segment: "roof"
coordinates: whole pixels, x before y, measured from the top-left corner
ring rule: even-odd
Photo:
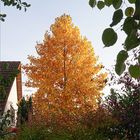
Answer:
[[[6,97],[2,102],[0,99],[0,108],[1,106],[0,110],[3,111],[5,107],[6,102],[10,92],[12,86],[17,72],[20,66],[20,61],[0,61],[0,86],[4,86],[4,88],[6,93]]]

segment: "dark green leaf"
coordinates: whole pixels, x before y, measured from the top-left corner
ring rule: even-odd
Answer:
[[[97,6],[99,10],[100,8],[100,10],[104,8],[105,4],[103,1],[98,1]]]
[[[27,7],[30,7],[32,5],[28,4],[27,3]]]
[[[129,36],[128,35],[125,41],[125,49],[128,51],[132,49],[138,47],[136,46],[140,45],[140,41],[137,36],[137,33],[134,31],[133,30]]]
[[[27,3],[26,2],[22,2],[23,5],[27,6]]]
[[[130,4],[131,3],[135,3],[137,1],[135,0],[128,0]]]
[[[124,72],[126,67],[124,63],[116,63],[115,68],[116,73],[119,75],[120,75]]]
[[[129,68],[129,72],[132,77],[136,78],[140,78],[140,66],[136,65],[131,65]]]
[[[7,1],[7,6],[8,6],[12,5],[12,1]]]
[[[16,5],[16,8],[19,9],[20,5],[18,5],[20,4]]]
[[[125,14],[127,17],[131,17],[132,16],[134,12],[134,8],[132,7],[127,7],[125,10]]]
[[[111,46],[115,44],[117,40],[117,35],[115,31],[111,28],[106,28],[108,29],[105,29],[102,36],[102,40],[105,46],[106,47],[107,47]]]
[[[4,2],[4,6],[8,5],[6,4],[8,3]]]
[[[133,19],[135,18],[129,17],[127,17],[124,22],[123,27],[123,29],[128,36],[132,31],[133,30],[135,30],[137,26],[137,22]]]
[[[27,2],[22,2],[22,6],[23,5],[26,7],[30,7],[32,5],[25,3]]]
[[[121,20],[123,17],[123,12],[120,8],[119,10],[116,10],[113,15],[113,19],[111,20],[113,20],[111,24],[110,25],[111,27],[118,24]]]
[[[135,12],[133,17],[137,20],[139,20],[140,22],[140,0],[136,0],[135,5]]]
[[[122,50],[118,53],[117,58],[117,63],[124,63],[124,61],[128,58],[128,54],[127,51],[123,50]]]
[[[89,4],[92,8],[95,7],[96,3],[96,0],[89,0]]]
[[[139,65],[140,63],[140,56],[139,54],[138,59]]]
[[[122,0],[113,0],[113,6],[115,9],[119,9],[122,4]]]
[[[0,20],[4,22],[6,20],[4,18],[0,18]]]
[[[6,14],[3,14],[2,17],[6,17]]]
[[[14,6],[18,5],[17,4],[17,2],[15,2],[11,5]]]
[[[104,0],[106,6],[110,6],[112,4],[113,0]]]
[[[118,75],[121,75],[124,71],[126,67],[124,61],[125,63],[125,61],[128,57],[128,53],[124,50],[123,50],[119,52],[117,56],[117,61],[115,66],[115,70]]]
[[[6,16],[6,14],[0,14],[0,18],[5,18]]]
[[[139,30],[140,28],[140,23],[139,21],[138,28]]]
[[[25,13],[27,10],[27,8],[24,8]]]

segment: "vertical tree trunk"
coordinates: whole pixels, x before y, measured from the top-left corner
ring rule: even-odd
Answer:
[[[64,90],[65,90],[67,78],[66,75],[66,47],[64,42],[64,51],[63,49],[64,53],[63,51],[64,61]]]

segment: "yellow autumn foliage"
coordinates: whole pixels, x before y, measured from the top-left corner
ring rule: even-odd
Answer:
[[[98,56],[97,58],[94,52],[94,49],[90,41],[85,37],[81,36],[79,28],[73,24],[70,16],[65,14],[55,19],[55,24],[52,24],[50,29],[51,33],[46,32],[43,43],[37,44],[36,48],[38,55],[37,57],[33,56],[29,56],[28,58],[30,62],[23,67],[28,77],[27,86],[37,88],[37,92],[34,94],[33,101],[33,106],[35,117],[38,121],[43,121],[47,124],[52,123],[60,125],[66,125],[71,126],[79,123],[83,115],[89,111],[94,111],[97,107],[97,101],[102,94],[102,91],[105,85],[106,74],[102,72],[102,65],[98,61]]]

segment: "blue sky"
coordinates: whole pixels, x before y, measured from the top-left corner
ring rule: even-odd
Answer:
[[[108,27],[112,20],[113,8],[106,8],[100,11],[96,8],[92,9],[88,4],[88,0],[46,0],[42,1],[36,0],[26,0],[29,4],[30,2],[31,6],[25,13],[24,10],[20,11],[13,7],[5,7],[1,5],[1,12],[7,13],[6,21],[3,23],[1,23],[0,41],[1,53],[1,57],[0,55],[1,60],[7,60],[12,61],[16,60],[20,61],[24,64],[27,63],[27,55],[35,55],[35,48],[36,42],[42,42],[45,32],[49,29],[51,24],[54,23],[55,18],[65,13],[71,16],[75,25],[79,27],[82,35],[87,37],[92,43],[95,50],[96,55],[100,56],[100,61],[104,64],[106,68],[110,68],[115,62],[116,56],[120,49],[122,49],[121,43],[124,39],[124,35],[120,33],[120,37],[118,43],[112,47],[108,48],[103,48],[104,46],[101,39],[103,30]]]

